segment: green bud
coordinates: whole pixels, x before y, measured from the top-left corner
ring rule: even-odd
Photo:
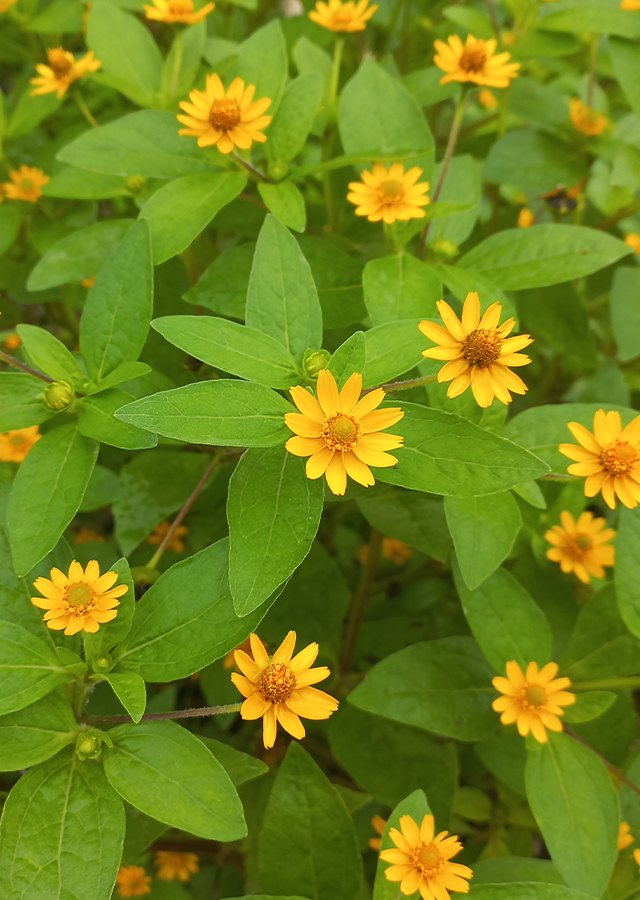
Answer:
[[[108,653],[105,653],[92,661],[91,664],[94,672],[98,674],[108,672],[113,664],[112,656]]]
[[[452,258],[458,255],[460,251],[458,245],[447,239],[437,239],[429,246],[435,253],[448,258]]]
[[[61,381],[55,382],[49,385],[44,394],[44,402],[50,409],[58,411],[65,409],[70,405],[74,397],[74,391],[67,382]]]
[[[277,181],[285,177],[289,170],[289,164],[283,161],[269,161],[268,166],[268,172],[271,178]]]
[[[127,189],[132,193],[138,193],[146,184],[146,178],[141,175],[130,175],[126,177],[125,182]]]
[[[331,357],[330,353],[323,349],[316,351],[310,349],[305,352],[303,359],[303,368],[308,377],[312,379],[316,379],[320,371],[327,368]]]
[[[93,732],[86,732],[79,735],[76,742],[76,753],[80,759],[94,759],[100,755],[102,743],[99,733]]]

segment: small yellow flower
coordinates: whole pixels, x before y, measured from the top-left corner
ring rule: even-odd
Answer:
[[[11,5],[15,4],[18,0],[0,0],[0,14],[1,14],[7,11]]]
[[[38,425],[16,430],[0,434],[0,461],[21,463],[25,458],[31,448],[42,436],[39,432]]]
[[[438,53],[434,56],[434,63],[447,74],[439,81],[441,85],[455,81],[463,83],[469,82],[479,85],[496,88],[508,87],[511,80],[518,76],[519,63],[509,62],[511,55],[507,52],[496,53],[497,39],[484,40],[476,38],[469,33],[464,46],[459,36],[454,34],[448,37],[448,44],[438,39],[434,44]]]
[[[318,0],[314,10],[308,13],[310,19],[320,25],[334,32],[347,32],[351,33],[362,31],[366,28],[367,23],[379,7],[377,3],[368,6],[369,0],[348,0],[344,3],[339,0],[328,0],[328,3]]]
[[[640,234],[631,232],[626,234],[624,238],[624,243],[631,247],[635,254],[640,254]]]
[[[92,288],[95,282],[96,276],[91,276],[81,280],[80,284],[88,290]]]
[[[236,664],[243,674],[232,673],[231,680],[245,698],[241,708],[241,717],[246,720],[263,719],[263,740],[266,750],[274,746],[278,721],[286,731],[298,740],[304,738],[306,733],[299,716],[314,720],[328,719],[338,708],[338,701],[328,694],[311,686],[324,680],[331,674],[327,667],[311,668],[318,654],[318,643],[312,643],[292,658],[296,641],[296,633],[291,631],[271,658],[260,639],[254,633],[250,637],[253,658],[241,650],[236,650],[234,656]]]
[[[356,206],[355,215],[366,216],[370,222],[384,221],[387,225],[397,221],[406,221],[413,218],[423,218],[426,214],[420,207],[430,204],[429,198],[425,195],[430,186],[428,182],[416,183],[424,171],[416,166],[405,172],[402,163],[394,163],[388,170],[382,163],[375,163],[371,172],[364,169],[361,175],[363,181],[348,183],[351,193],[347,194],[347,199]]]
[[[523,207],[520,211],[518,216],[517,225],[520,228],[527,228],[532,226],[535,222],[535,216],[531,209],[527,207]]]
[[[102,64],[99,60],[94,59],[94,52],[90,51],[77,61],[71,52],[66,51],[61,47],[46,49],[48,65],[40,63],[35,66],[40,77],[30,79],[31,84],[36,85],[36,89],[31,92],[31,97],[56,92],[58,99],[62,98],[72,83],[90,73],[98,70]]]
[[[185,546],[182,537],[188,533],[188,528],[179,524],[174,531],[165,549],[171,549],[177,552],[182,552]],[[154,545],[160,545],[168,533],[171,527],[169,521],[164,521],[157,526],[147,539],[147,543]]]
[[[568,423],[569,430],[580,445],[564,443],[559,446],[559,452],[575,461],[567,470],[571,475],[586,476],[584,496],[593,497],[600,491],[606,504],[613,510],[616,505],[616,495],[627,508],[634,509],[640,502],[640,415],[622,430],[621,416],[616,410],[606,413],[601,409],[594,414],[593,433],[577,422]]]
[[[114,587],[118,577],[117,573],[110,571],[101,576],[99,564],[96,560],[91,560],[84,570],[81,564],[74,560],[71,564],[67,575],[54,567],[50,572],[51,580],[41,577],[35,579],[34,586],[43,596],[31,598],[31,602],[38,608],[47,610],[44,617],[48,628],[54,630],[64,630],[64,635],[72,635],[84,630],[87,633],[96,633],[100,625],[113,620],[117,615],[118,598],[127,593],[128,587],[123,584]]]
[[[22,200],[35,203],[42,195],[41,187],[49,181],[50,177],[37,168],[23,165],[19,169],[10,171],[9,175],[11,182],[5,182],[2,186],[8,199],[13,199]]]
[[[519,734],[525,738],[530,732],[539,743],[548,742],[547,729],[560,733],[564,728],[558,717],[564,714],[562,707],[572,705],[576,699],[576,695],[565,690],[572,683],[568,677],[556,678],[559,666],[552,661],[539,670],[537,662],[530,662],[525,674],[516,661],[511,661],[506,664],[507,677],[497,676],[492,679],[493,685],[503,696],[496,699],[492,705],[494,710],[501,713],[501,723],[508,726],[516,721]]]
[[[482,88],[478,94],[478,102],[486,109],[495,109],[498,105],[498,101],[492,91],[487,88]]]
[[[574,572],[583,583],[590,584],[590,575],[600,579],[605,576],[604,567],[613,567],[615,550],[608,542],[615,537],[615,531],[611,529],[603,529],[607,521],[603,518],[594,518],[593,513],[585,510],[576,521],[567,510],[561,512],[561,525],[556,525],[546,532],[545,539],[554,546],[545,554],[551,560],[559,563],[564,574]]]
[[[241,149],[249,149],[254,141],[263,143],[268,139],[261,131],[270,124],[273,117],[262,115],[271,104],[271,99],[265,97],[254,102],[255,85],[250,84],[245,89],[245,82],[240,78],[235,78],[226,92],[219,76],[215,73],[207,75],[205,91],[194,90],[190,94],[190,102],[182,101],[179,105],[187,115],[177,115],[178,121],[189,127],[179,130],[180,135],[198,137],[198,147],[217,145],[220,152],[228,155],[236,146]]]
[[[630,831],[630,826],[628,822],[624,821],[620,823],[617,848],[619,852],[634,843],[635,838]]]
[[[633,852],[633,857],[637,865],[640,867],[640,849],[635,849]]]
[[[384,537],[382,541],[382,556],[387,559],[393,561],[396,565],[400,566],[413,556],[413,550],[405,543],[397,539],[393,538]],[[360,548],[358,555],[360,562],[364,564],[368,560],[370,547],[365,545]]]
[[[471,868],[451,861],[463,848],[456,835],[449,836],[448,830],[435,834],[433,815],[425,815],[420,827],[410,815],[403,815],[399,819],[400,829],[390,828],[389,836],[397,848],[380,851],[380,859],[393,864],[384,872],[388,881],[399,882],[402,894],[409,896],[418,892],[423,900],[450,900],[449,891],[457,893],[469,893],[468,880],[474,876]]]
[[[191,875],[199,872],[198,857],[195,853],[181,852],[157,851],[155,855],[155,863],[158,868],[158,878],[169,881],[173,881],[177,879],[184,883],[189,882]]]
[[[300,413],[285,413],[285,423],[297,435],[286,442],[286,449],[295,456],[309,457],[306,464],[306,476],[313,480],[326,476],[327,484],[335,495],[344,495],[347,484],[347,475],[365,487],[373,486],[375,480],[369,467],[393,467],[398,459],[386,452],[403,446],[403,437],[380,432],[400,421],[404,414],[400,408],[376,409],[385,398],[384,389],[372,390],[359,400],[362,388],[362,376],[358,373],[352,374],[339,393],[334,376],[327,369],[319,371],[317,385],[317,399],[301,386],[291,387],[290,394]]]
[[[381,838],[384,833],[387,823],[381,816],[376,815],[371,819],[371,824],[378,837],[376,838],[370,838],[368,843],[369,847],[377,852],[379,852],[381,848]]]
[[[601,134],[605,130],[609,123],[609,119],[603,114],[584,104],[579,98],[575,97],[570,100],[570,119],[575,129],[583,134],[590,136],[596,136]]]
[[[116,882],[119,896],[124,897],[139,897],[151,893],[151,878],[147,876],[143,867],[135,866],[121,866],[117,874]]]
[[[437,374],[439,383],[452,381],[446,395],[451,398],[459,396],[470,386],[475,399],[479,406],[485,408],[490,407],[495,397],[505,405],[512,401],[510,391],[519,394],[527,393],[527,385],[507,367],[525,366],[531,362],[530,357],[518,352],[531,344],[533,339],[527,334],[507,338],[516,323],[512,317],[498,328],[502,310],[501,304],[496,302],[489,306],[481,319],[478,292],[469,292],[464,303],[461,322],[449,305],[444,300],[438,301],[437,306],[445,327],[429,321],[422,321],[419,326],[424,335],[439,346],[423,351],[423,356],[430,359],[447,361]]]
[[[74,537],[74,544],[80,544],[88,542],[99,543],[104,543],[104,537],[93,530],[82,527],[84,528],[79,528]]]
[[[621,10],[630,11],[640,11],[640,0],[621,0],[620,7]]]
[[[146,19],[169,23],[181,23],[192,25],[202,22],[215,7],[215,3],[210,2],[195,12],[193,0],[153,0],[153,6],[143,4]]]
[[[5,337],[4,342],[5,346],[10,350],[14,350],[21,346],[22,340],[18,333],[11,333]]]

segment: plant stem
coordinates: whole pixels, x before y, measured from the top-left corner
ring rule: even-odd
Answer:
[[[363,566],[360,579],[351,608],[340,665],[341,674],[347,674],[351,669],[360,627],[375,574],[382,546],[383,534],[373,527],[371,534],[367,559]]]
[[[205,717],[214,715],[234,713],[241,710],[242,702],[234,704],[201,708],[181,710],[163,713],[152,713],[143,715],[140,721],[156,721],[160,720]],[[131,717],[127,715],[119,715],[115,716],[110,716],[88,717],[86,721],[90,724],[101,723],[128,723],[133,721]]]
[[[624,219],[630,217],[640,210],[640,200],[636,200],[619,210],[614,214],[604,219],[594,227],[598,230],[607,230],[617,224]]]
[[[363,395],[381,387],[385,392],[390,393],[409,389],[423,385],[433,383],[437,381],[437,374],[384,384],[377,387],[367,388],[362,391]]]
[[[595,87],[599,40],[599,35],[594,34],[591,45],[589,74],[587,90],[587,105],[590,109],[593,108]]]
[[[82,97],[79,87],[76,86],[73,91],[73,96],[78,107],[91,126],[97,129],[99,126]]]
[[[175,48],[176,52],[175,56],[170,89],[171,96],[175,97],[177,90],[182,65],[183,55],[183,33],[182,28],[178,27],[175,39]]]
[[[574,481],[579,477],[573,475],[561,473],[548,473],[540,477],[539,480],[551,481],[560,482],[570,482]]]
[[[269,180],[262,172],[245,159],[234,149],[234,157],[239,164],[245,168],[260,181],[264,182],[268,182]]]
[[[331,120],[334,121],[336,117],[336,104],[338,93],[340,73],[344,46],[346,38],[340,37],[336,39],[334,48],[333,65],[330,85],[329,100],[328,104]]]
[[[567,734],[594,753],[604,764],[608,770],[637,794],[640,795],[640,788],[633,782],[619,769],[611,763],[602,755],[570,728],[565,725],[564,730]]]
[[[495,10],[492,0],[485,0],[488,12],[497,38],[500,39],[500,29]]]
[[[599,679],[588,681],[583,681],[572,683],[571,689],[577,691],[608,690],[613,690],[636,689],[640,688],[640,676],[629,676],[625,677],[617,677],[605,679]]]
[[[39,372],[27,365],[16,359],[10,355],[0,351],[0,360],[1,360],[20,369],[25,372],[37,378],[50,384],[54,383],[55,380]]]

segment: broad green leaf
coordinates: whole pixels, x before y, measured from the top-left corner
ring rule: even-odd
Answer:
[[[310,71],[293,80],[288,84],[273,120],[269,127],[265,153],[270,163],[270,172],[278,166],[285,170],[286,165],[300,153],[310,132],[320,103],[324,93],[324,79],[318,71]]]
[[[259,866],[261,887],[273,894],[291,895],[300,894],[312,900],[352,900],[357,896],[362,877],[362,864],[353,823],[342,798],[313,760],[299,744],[290,742],[284,762],[279,769],[267,803],[259,839]],[[287,865],[282,865],[281,848],[287,846]]]
[[[34,635],[51,643],[51,633],[45,626],[42,620],[42,613],[30,603],[30,584],[16,575],[13,566],[10,546],[3,520],[0,524],[0,620],[10,622],[19,625]],[[7,481],[7,488],[10,489],[10,483]]]
[[[151,373],[151,367],[144,363],[137,361],[135,362],[126,362],[119,365],[96,385],[90,382],[86,390],[86,395],[93,395],[112,388],[126,381],[132,380],[147,374]]]
[[[295,361],[279,341],[265,333],[221,318],[205,316],[168,316],[152,321],[153,328],[161,334],[170,342],[192,356],[219,370],[278,389],[287,389],[300,381]]]
[[[57,381],[67,381],[72,385],[77,385],[85,380],[85,376],[76,359],[66,346],[53,335],[44,329],[30,325],[22,324],[17,326],[17,330],[29,357],[34,366]]]
[[[136,361],[146,340],[153,308],[153,273],[149,226],[145,220],[139,220],[129,231],[100,270],[87,298],[80,326],[80,344],[84,361],[92,380],[98,382],[124,362]]]
[[[386,323],[418,318],[432,318],[436,313],[436,301],[442,297],[442,283],[433,268],[419,261],[413,256],[403,253],[370,260],[365,267],[363,274],[363,283],[365,303],[373,325],[377,327]]]
[[[26,24],[26,30],[48,35],[61,32],[77,33],[83,28],[82,11],[73,0],[54,0]]]
[[[603,763],[592,751],[565,734],[548,733],[549,741],[529,751],[526,769],[527,798],[555,866],[571,888],[598,897],[604,892],[616,860],[619,823],[619,812],[617,794],[609,773]]]
[[[431,813],[431,809],[423,790],[416,790],[397,804],[387,821],[386,827],[381,838],[381,849],[394,849],[395,845],[389,835],[391,827],[400,829],[400,818],[405,815],[409,815],[420,826],[425,816]],[[399,886],[398,882],[390,882],[386,877],[385,872],[390,865],[378,857],[377,870],[374,885],[374,900],[397,900]]]
[[[504,319],[512,316],[517,319],[517,311],[509,298],[502,290],[497,287],[483,274],[458,266],[435,263],[432,267],[436,274],[441,278],[444,286],[463,304],[467,295],[471,291],[478,292],[483,313],[493,302],[499,302],[502,306]]]
[[[221,763],[235,787],[264,774],[268,771],[267,765],[261,760],[242,752],[227,744],[198,734],[199,741],[200,739],[217,760]]]
[[[607,0],[591,0],[587,3],[576,0],[565,0],[564,9],[557,12],[553,9],[542,9],[540,24],[542,28],[549,31],[572,32],[581,33],[586,30],[603,34],[617,35],[628,38],[633,37],[640,37],[640,24],[635,17],[625,16],[625,10],[620,10],[618,3],[612,3]]]
[[[422,352],[427,347],[427,342],[418,327],[420,319],[403,319],[405,320],[388,321],[365,332],[366,352],[365,368],[363,374],[363,386],[367,388],[384,384],[414,368],[423,359]]]
[[[20,626],[9,622],[0,622],[0,671],[2,675],[0,682],[0,715],[18,711],[48,694],[56,687],[74,679],[63,668],[51,645],[36,637]]]
[[[136,604],[134,584],[128,562],[125,558],[120,558],[108,568],[118,575],[117,585],[127,584],[128,590],[120,599],[116,618],[107,623],[101,625],[97,633],[83,635],[83,641],[85,652],[85,657],[88,662],[98,658],[111,650],[114,646],[125,638],[131,627]]]
[[[303,33],[294,44],[291,54],[296,67],[301,77],[310,73],[318,73],[323,78],[323,92],[322,101],[313,125],[313,134],[323,135],[327,122],[328,116],[328,105],[330,100],[332,72],[333,66],[331,56],[312,41]]]
[[[608,691],[589,691],[576,695],[576,702],[570,707],[565,710],[564,719],[567,723],[580,723],[590,721],[603,715],[607,710],[611,708],[616,701],[617,697],[615,693]]]
[[[114,175],[106,175],[66,164],[62,169],[52,176],[42,189],[43,195],[60,198],[93,200],[94,199],[107,199],[120,196],[125,196],[129,194],[126,183],[122,177]]]
[[[640,572],[640,517],[637,510],[621,509],[616,542],[616,554],[615,583],[619,609],[626,626],[636,637],[640,637],[640,584],[639,580]]]
[[[7,523],[12,549],[14,565],[17,575],[26,575],[57,543],[59,538],[78,510],[97,457],[98,444],[79,433],[77,422],[70,422],[51,430],[33,446],[17,473],[7,511]]]
[[[26,89],[21,95],[6,126],[6,136],[16,138],[27,134],[37,127],[41,121],[57,112],[62,102],[55,93],[32,97],[30,93],[31,88],[28,84]]]
[[[114,413],[120,408],[134,399],[132,394],[116,389],[110,389],[90,397],[85,397],[78,405],[78,426],[81,434],[115,447],[132,450],[144,449],[156,446],[157,436],[137,427],[114,418]]]
[[[563,889],[567,891],[562,878],[555,868],[550,860],[545,859],[518,857],[499,857],[494,859],[486,858],[475,863],[473,868],[474,874],[472,884],[475,890],[479,884],[493,886],[504,883],[511,883],[518,877],[529,882],[540,882],[546,885],[554,884],[563,885]],[[531,887],[528,883],[525,887]]]
[[[198,738],[174,722],[164,721],[132,725],[120,725],[109,732],[114,744],[113,749],[105,747],[103,754],[106,775],[112,786],[128,802],[145,813],[169,825],[210,840],[233,841],[244,837],[247,832],[241,805],[235,789],[223,767]]]
[[[78,728],[71,704],[60,693],[53,691],[22,710],[0,717],[0,771],[9,772],[28,768],[43,762],[56,754],[64,747],[76,741]]]
[[[125,818],[122,801],[109,784],[100,765],[92,760],[80,761],[73,751],[68,750],[26,773],[13,788],[6,803],[0,827],[0,891],[4,897],[61,900],[80,898],[84,900],[110,900],[119,866],[125,830]]]
[[[360,709],[399,722],[463,741],[479,740],[492,730],[497,722],[491,704],[495,692],[491,684],[493,672],[474,640],[467,637],[451,637],[415,644],[390,655],[373,667],[364,679],[349,696],[349,702]]]
[[[363,332],[357,331],[338,347],[331,357],[327,367],[335,378],[340,390],[353,373],[363,373],[366,355],[366,340]]]
[[[610,37],[608,41],[608,48],[614,72],[620,86],[624,92],[628,102],[637,115],[640,116],[640,65],[637,54],[637,44],[624,38],[632,36],[626,31],[621,37]]]
[[[349,256],[331,242],[313,237],[302,236],[298,242],[311,268],[312,275],[316,285],[322,311],[324,327],[328,329],[339,328],[361,322],[367,314],[363,300],[362,287],[362,263],[353,257]]]
[[[518,505],[510,491],[481,497],[446,497],[444,504],[448,527],[452,537],[457,560],[464,583],[473,592],[510,554],[522,523],[522,519]]]
[[[209,265],[197,283],[182,297],[186,302],[205,307],[220,315],[237,319],[244,320],[247,292],[255,245],[251,244],[244,244],[225,251]]]
[[[111,470],[98,464],[94,468],[89,481],[80,507],[80,511],[92,511],[109,505],[112,503],[117,491],[119,480],[117,475]]]
[[[216,381],[196,383],[170,391],[161,392],[134,402],[119,410],[117,418],[162,435],[191,443],[199,443],[233,447],[268,447],[283,443],[291,434],[284,421],[284,414],[293,411],[292,404],[265,386],[248,382],[221,379]]]
[[[245,317],[247,326],[270,335],[282,343],[297,361],[301,361],[304,352],[309,348],[319,349],[322,338],[322,315],[318,296],[309,265],[303,255],[297,242],[284,225],[272,216],[267,215],[259,235],[249,282]]]
[[[286,43],[280,20],[274,18],[269,23],[254,31],[239,47],[237,59],[228,76],[228,84],[235,77],[240,77],[248,84],[256,85],[255,100],[268,97],[273,101],[266,114],[274,115],[281,101],[288,75],[288,64]]]
[[[454,6],[448,6],[443,10],[443,14],[446,19],[459,26],[486,40],[492,39],[495,35],[491,19],[486,15],[473,8]]]
[[[516,897],[520,900],[594,900],[594,895],[571,889],[562,884],[548,884],[541,881],[533,881],[529,870],[532,863],[544,863],[544,860],[522,859],[513,860],[516,865],[513,872],[513,877],[526,875],[527,882],[519,882],[476,884],[472,883],[470,895],[475,900],[511,900]],[[490,862],[508,862],[512,860],[491,860]]]
[[[439,84],[442,78],[442,70],[435,66],[429,66],[428,68],[418,69],[404,76],[402,82],[411,95],[416,99],[420,107],[428,107],[445,100],[455,98],[459,89],[457,83],[451,83],[444,85]]]
[[[640,312],[638,306],[637,299],[640,294],[640,269],[628,267],[621,267],[616,270],[611,290],[610,300],[611,322],[618,349],[620,359],[624,362],[631,360],[640,355]]]
[[[43,395],[46,387],[43,382],[30,375],[17,372],[1,372],[0,377],[0,433],[40,424],[56,414],[46,406],[43,400]]]
[[[324,498],[324,485],[321,480],[309,480],[305,473],[305,463],[282,446],[264,450],[248,450],[242,456],[230,481],[227,508],[230,544],[229,563],[229,581],[235,609],[239,616],[245,616],[256,609],[288,578],[308,554],[320,523]]]
[[[110,672],[105,674],[105,679],[110,685],[116,695],[135,723],[139,722],[145,712],[146,704],[146,690],[144,680],[134,672]]]
[[[465,155],[453,157],[439,196],[439,202],[425,208],[425,213],[429,213],[431,206],[466,204],[467,208],[449,215],[438,216],[429,229],[428,240],[430,244],[439,239],[449,240],[458,245],[462,244],[472,233],[479,215],[482,190],[481,167],[473,157]],[[432,180],[436,185],[441,173],[442,163],[438,163],[434,171]]]
[[[283,182],[276,184],[259,182],[258,189],[261,197],[271,214],[290,229],[302,233],[306,228],[306,210],[304,198],[299,189],[292,182]]]
[[[583,155],[575,151],[570,150],[565,142],[557,137],[534,129],[516,129],[507,133],[492,145],[484,164],[482,172],[483,180],[499,184],[507,182],[520,190],[538,193],[546,192],[560,183],[570,186],[577,184],[588,172]]]
[[[175,99],[183,97],[188,93],[198,73],[205,45],[207,33],[206,20],[177,32],[170,50],[164,62],[161,86],[164,106],[168,108]]]
[[[358,498],[357,502],[360,509],[371,525],[381,531],[386,535],[397,539],[441,562],[446,562],[451,546],[451,538],[448,528],[443,503],[439,498],[431,497],[421,493],[385,485]]]
[[[554,224],[543,224],[524,229],[506,229],[487,238],[462,257],[458,264],[484,274],[504,290],[518,290],[552,285],[586,276],[610,265],[632,252],[626,244],[603,231],[585,227]]]
[[[501,782],[505,784],[518,795],[524,798],[526,794],[525,781],[525,769],[527,754],[525,741],[521,738],[516,729],[505,728],[500,724],[496,724],[498,730],[474,744],[474,752],[491,773]],[[562,884],[562,879],[558,875],[558,879]],[[511,881],[512,877],[504,879]]]
[[[21,222],[21,218],[19,210],[13,206],[7,204],[0,208],[0,254],[3,254],[13,243],[19,231]]]
[[[154,265],[158,265],[186,249],[206,227],[220,210],[238,196],[248,181],[244,174],[236,172],[212,172],[185,176],[170,182],[156,191],[143,207],[140,218],[149,221]]]

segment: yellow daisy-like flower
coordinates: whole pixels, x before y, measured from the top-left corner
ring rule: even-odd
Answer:
[[[116,877],[116,882],[119,896],[124,897],[139,897],[151,893],[151,878],[147,876],[144,868],[137,866],[121,866]]]
[[[74,540],[75,545],[89,542],[98,543],[105,543],[105,540],[103,536],[91,529],[82,527],[75,533]]]
[[[210,2],[195,12],[193,0],[153,0],[153,7],[144,3],[143,7],[147,19],[173,24],[178,23],[193,25],[203,21],[206,17],[215,7],[215,3]]]
[[[90,276],[81,280],[80,284],[88,290],[90,290],[95,282],[96,276]]]
[[[347,32],[351,33],[362,31],[366,28],[367,23],[378,9],[378,4],[368,5],[370,0],[360,0],[356,3],[352,0],[343,3],[339,0],[328,0],[328,3],[318,0],[314,10],[309,12],[309,19],[333,32]]]
[[[630,831],[630,826],[628,822],[624,821],[620,823],[617,847],[618,851],[619,852],[634,843],[635,838]]]
[[[630,11],[640,11],[640,0],[621,0],[620,7],[621,10]]]
[[[626,234],[624,238],[624,242],[627,246],[631,247],[635,254],[640,254],[640,234],[631,232]]]
[[[64,635],[72,635],[84,630],[87,634],[99,631],[99,626],[112,620],[117,616],[118,599],[128,591],[128,587],[123,584],[114,587],[118,577],[117,573],[109,571],[101,576],[99,564],[96,560],[91,560],[84,570],[81,564],[74,560],[71,564],[67,575],[55,567],[50,572],[51,580],[41,577],[35,579],[34,586],[43,596],[31,598],[31,602],[38,608],[47,610],[44,617],[48,628],[54,630],[64,630]]]
[[[486,109],[495,109],[498,105],[498,100],[489,88],[482,88],[478,94],[478,102]]]
[[[177,552],[182,552],[185,547],[182,537],[188,533],[188,527],[179,524],[174,531],[165,549],[171,549]],[[154,545],[159,545],[162,543],[169,531],[171,526],[168,521],[162,521],[147,538],[147,543]]]
[[[42,436],[37,425],[26,428],[15,430],[0,434],[0,461],[21,463],[25,458],[31,448]]]
[[[220,152],[228,155],[236,146],[242,149],[249,149],[254,141],[263,143],[268,139],[261,131],[270,124],[273,117],[262,115],[271,104],[271,99],[265,97],[254,102],[255,85],[248,85],[240,78],[235,78],[226,92],[219,76],[214,73],[207,76],[205,91],[190,91],[190,102],[182,101],[179,105],[187,115],[177,115],[178,121],[188,127],[179,131],[180,135],[198,137],[198,147],[217,145]]]
[[[232,673],[231,680],[245,698],[241,708],[241,717],[246,720],[263,719],[263,740],[266,750],[274,746],[278,721],[286,731],[298,740],[304,738],[306,731],[299,717],[315,720],[328,719],[338,708],[338,701],[328,694],[313,687],[317,683],[326,679],[331,673],[326,666],[311,668],[318,654],[318,643],[312,643],[292,658],[296,641],[296,631],[291,631],[271,658],[260,639],[254,633],[250,637],[253,658],[238,648],[234,654],[235,661],[242,674]]]
[[[369,847],[377,852],[379,852],[381,848],[381,838],[384,833],[387,823],[381,816],[376,815],[371,819],[371,824],[378,837],[376,838],[370,838],[368,842]]]
[[[413,557],[413,550],[404,542],[394,538],[384,537],[382,541],[382,556],[390,560],[399,566],[403,565],[406,561]],[[358,555],[359,560],[363,565],[368,560],[370,548],[370,545],[365,545],[360,548]]]
[[[17,0],[0,0],[0,14],[5,13],[9,8],[9,7],[17,2]]]
[[[76,60],[72,53],[66,51],[61,47],[46,49],[48,65],[40,63],[35,66],[40,77],[30,79],[31,84],[36,85],[36,89],[31,92],[31,97],[56,92],[58,99],[62,98],[67,91],[71,83],[100,68],[102,64],[99,60],[94,59],[94,54],[91,50],[83,57]]]
[[[425,195],[430,186],[428,182],[416,183],[424,171],[418,167],[413,167],[405,173],[402,163],[394,163],[388,170],[382,163],[375,163],[372,171],[364,170],[361,175],[362,181],[348,183],[351,193],[347,194],[347,199],[356,206],[355,215],[366,216],[370,222],[384,221],[387,225],[397,221],[407,221],[414,218],[424,218],[425,212],[420,207],[430,204],[429,198]]]
[[[35,203],[42,195],[41,187],[49,181],[51,178],[38,168],[22,165],[20,169],[10,171],[9,175],[11,182],[5,182],[2,186],[8,199],[13,199],[22,200]]]
[[[590,584],[590,575],[600,579],[605,576],[604,567],[613,567],[615,550],[608,542],[615,537],[615,530],[604,528],[607,521],[603,518],[595,518],[592,512],[584,511],[577,520],[566,510],[561,512],[561,525],[555,525],[545,533],[545,540],[554,545],[546,554],[549,559],[560,564],[562,572],[566,574],[573,571],[583,583]]]
[[[620,415],[616,410],[606,413],[601,409],[594,414],[593,433],[577,422],[568,423],[569,429],[580,445],[564,443],[559,446],[559,452],[576,462],[567,468],[569,474],[585,476],[585,496],[594,497],[600,490],[606,504],[613,510],[616,505],[616,495],[627,508],[634,509],[640,502],[640,415],[623,429]]]
[[[526,228],[530,227],[535,224],[535,216],[531,209],[527,207],[523,207],[520,211],[518,217],[517,223],[517,227],[522,228]]]
[[[508,87],[511,80],[518,76],[519,63],[508,62],[512,57],[507,51],[496,54],[497,39],[488,40],[478,39],[469,33],[465,45],[457,34],[448,37],[448,44],[438,39],[434,44],[437,52],[434,58],[435,65],[446,73],[440,81],[441,86],[454,81],[464,83],[469,82],[487,87],[500,88]]]
[[[530,731],[539,743],[548,742],[547,729],[560,733],[564,728],[558,717],[564,714],[563,708],[575,703],[576,695],[565,690],[571,683],[570,679],[565,677],[557,678],[558,665],[552,661],[539,670],[537,662],[530,662],[525,674],[515,660],[506,663],[506,677],[499,676],[493,677],[492,684],[503,696],[496,699],[492,705],[494,710],[501,713],[501,724],[508,725],[516,722],[520,735],[526,737]]]
[[[158,878],[169,881],[173,881],[177,879],[184,883],[189,882],[191,875],[199,872],[198,857],[195,853],[181,852],[157,851],[155,855],[155,863],[158,868]]]
[[[423,334],[439,346],[423,351],[423,356],[430,359],[447,361],[438,373],[438,383],[452,381],[446,394],[449,398],[460,396],[470,385],[476,401],[480,407],[486,408],[492,405],[494,397],[504,404],[512,402],[511,392],[522,395],[528,390],[525,384],[509,367],[525,366],[531,362],[530,357],[518,352],[531,344],[534,340],[527,334],[507,338],[516,323],[512,317],[498,327],[502,311],[501,303],[496,302],[490,305],[481,318],[479,297],[477,292],[469,292],[464,302],[461,322],[450,306],[444,300],[438,301],[437,306],[445,327],[426,320],[421,322],[419,327]]]
[[[407,897],[419,891],[422,900],[450,900],[449,891],[468,894],[469,888],[468,880],[474,876],[471,868],[451,861],[463,848],[456,835],[449,835],[448,830],[435,834],[433,815],[425,815],[420,827],[410,815],[403,815],[399,819],[400,829],[390,828],[389,836],[397,848],[380,851],[380,859],[393,864],[384,872],[388,881],[400,883],[400,890]]]
[[[6,348],[10,350],[14,350],[21,346],[22,340],[18,333],[11,333],[5,337],[4,342]]]
[[[399,407],[376,409],[385,398],[384,389],[372,390],[360,399],[362,388],[362,376],[358,373],[352,374],[339,393],[334,376],[328,369],[319,371],[317,385],[317,399],[301,386],[291,387],[290,394],[300,413],[285,413],[285,423],[297,435],[286,442],[286,449],[294,455],[309,458],[306,464],[306,476],[313,480],[326,476],[327,483],[333,494],[344,495],[347,484],[347,475],[365,487],[373,486],[375,480],[369,467],[393,467],[398,460],[387,452],[403,446],[403,437],[380,432],[396,423],[405,415]]]
[[[575,97],[570,100],[570,119],[575,129],[583,134],[590,136],[596,136],[601,134],[609,124],[609,119],[603,114],[584,104],[579,98]]]

